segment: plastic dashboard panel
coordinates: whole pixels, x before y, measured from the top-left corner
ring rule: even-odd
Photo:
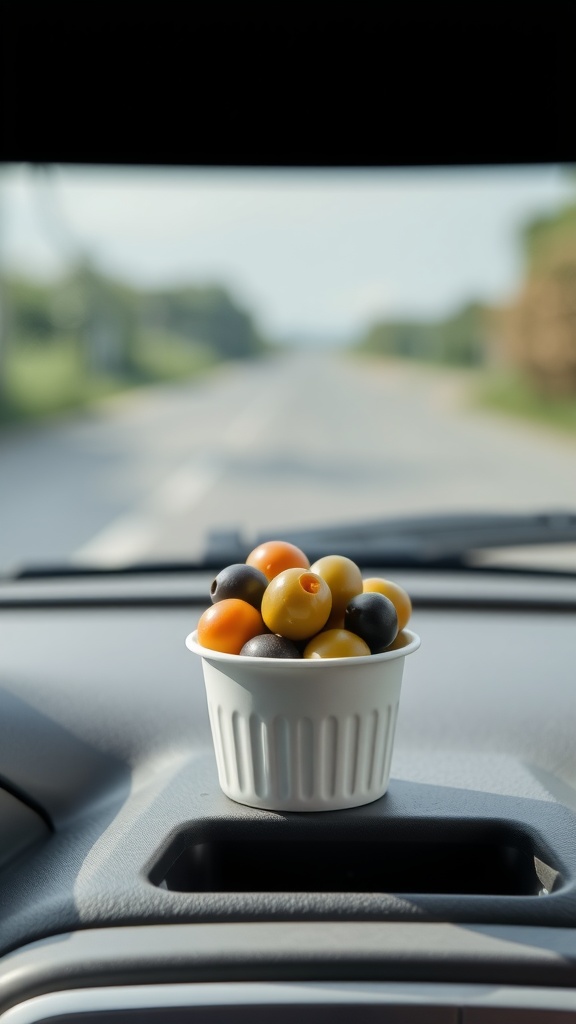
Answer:
[[[141,1024],[260,1024],[266,1024],[272,1017],[281,1024],[292,1024],[299,1020],[307,1024],[348,1024],[353,1020],[365,1024],[517,1024],[569,1024],[576,1006],[576,994],[567,990],[503,986],[432,985],[413,983],[333,983],[311,982],[287,983],[227,983],[221,984],[194,984],[88,989],[55,993],[31,999],[1,1016],[2,1024],[39,1024],[50,1021],[60,1024],[129,1024],[136,1019]]]
[[[576,767],[574,680],[576,586],[568,580],[542,588],[511,580],[508,587],[471,576],[436,588],[437,604],[430,598],[426,577],[405,580],[415,597],[414,626],[423,644],[406,666],[389,793],[380,801],[356,810],[306,815],[257,811],[228,801],[218,789],[199,661],[183,647],[203,605],[203,587],[139,607],[117,593],[90,603],[47,590],[28,603],[4,600],[0,613],[1,655],[0,782],[44,821],[38,832],[19,844],[0,870],[0,1010],[30,997],[67,988],[246,981],[372,981],[569,987],[576,985]],[[352,874],[331,886],[318,883],[327,859],[343,850],[354,853]],[[242,858],[259,880],[240,885]]]

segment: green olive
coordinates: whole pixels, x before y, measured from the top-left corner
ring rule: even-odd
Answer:
[[[328,583],[332,596],[332,608],[328,625],[332,627],[342,627],[346,607],[352,598],[362,593],[363,589],[363,582],[360,569],[352,560],[344,556],[336,555],[328,555],[319,559],[310,567],[310,571],[319,575]]]
[[[321,659],[355,657],[370,655],[371,651],[365,641],[355,634],[347,630],[335,628],[323,631],[309,641],[304,650],[303,659]]]
[[[330,614],[332,602],[331,591],[325,580],[309,570],[300,568],[289,568],[280,573],[271,580],[264,593],[262,600],[261,613],[265,624],[271,632],[295,641],[301,640],[311,637],[323,628]]]

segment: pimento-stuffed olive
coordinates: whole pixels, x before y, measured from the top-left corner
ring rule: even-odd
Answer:
[[[263,596],[261,610],[263,620],[272,633],[279,634],[291,640],[296,641],[311,637],[322,629],[326,623],[330,614],[332,603],[331,591],[325,580],[309,570],[300,568],[291,568],[283,571],[271,580]]]

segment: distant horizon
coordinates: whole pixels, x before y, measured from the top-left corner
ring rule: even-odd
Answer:
[[[494,305],[511,298],[521,279],[520,229],[528,220],[553,213],[576,197],[574,180],[563,166],[523,168],[425,169],[377,171],[223,171],[87,168],[52,168],[49,178],[24,166],[4,167],[0,173],[0,206],[4,211],[4,229],[0,242],[3,270],[46,281],[63,272],[72,259],[87,255],[99,271],[137,288],[148,289],[218,284],[226,288],[252,314],[265,335],[284,344],[306,339],[315,345],[345,344],[377,320],[439,320],[472,300]]]

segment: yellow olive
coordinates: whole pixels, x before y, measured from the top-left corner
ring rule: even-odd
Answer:
[[[311,639],[306,646],[303,653],[303,659],[323,659],[365,656],[371,654],[369,646],[359,636],[344,629],[327,629]]]
[[[262,598],[261,613],[265,624],[271,632],[295,641],[307,639],[320,631],[324,626],[330,614],[332,602],[331,592],[327,583],[318,575],[307,569],[297,568],[290,568],[281,572],[270,581]]]
[[[332,594],[332,608],[329,623],[330,627],[338,627],[342,625],[345,610],[348,603],[352,598],[362,593],[363,589],[363,583],[360,569],[352,560],[344,556],[336,555],[328,555],[319,559],[310,567],[310,571],[316,573],[326,581]]]

